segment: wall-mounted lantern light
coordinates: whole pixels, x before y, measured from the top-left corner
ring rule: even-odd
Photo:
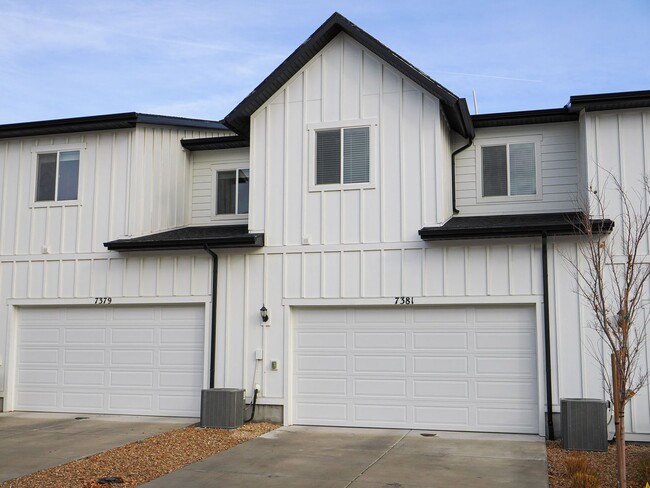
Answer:
[[[263,323],[266,323],[269,319],[268,311],[264,305],[263,305],[260,310],[260,312],[261,318]]]

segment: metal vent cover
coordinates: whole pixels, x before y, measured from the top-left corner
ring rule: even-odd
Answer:
[[[607,401],[596,399],[587,399],[577,398],[575,399],[561,399],[561,412],[562,448],[573,450],[604,451],[608,450],[607,435]]]
[[[200,423],[201,427],[225,428],[232,429],[237,428],[243,425],[244,421],[245,390],[241,389],[227,388],[221,388],[217,389],[204,389],[201,393],[201,416]]]

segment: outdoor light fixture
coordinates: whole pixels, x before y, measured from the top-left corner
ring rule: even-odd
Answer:
[[[269,319],[268,311],[264,305],[263,305],[260,310],[260,314],[262,319],[262,322],[266,323]]]

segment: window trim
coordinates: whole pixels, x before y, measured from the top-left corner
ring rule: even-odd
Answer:
[[[308,190],[310,192],[337,191],[346,190],[371,189],[375,188],[375,175],[377,163],[378,147],[378,135],[379,126],[378,119],[374,118],[345,121],[324,122],[308,124],[306,128],[307,138],[306,145],[308,148],[308,161],[309,165],[308,176],[309,181]],[[316,132],[323,130],[329,130],[355,128],[356,127],[369,127],[369,181],[366,183],[350,183],[316,184]],[[343,174],[343,163],[340,170]]]
[[[250,181],[251,177],[249,164],[233,162],[234,163],[227,163],[213,164],[211,167],[211,220],[216,221],[226,221],[230,224],[247,223],[250,212],[250,204],[251,200],[250,187],[251,189]],[[235,171],[238,179],[238,171],[246,169],[249,173],[249,204],[248,213],[244,214],[216,214],[217,200],[217,174],[220,172]],[[237,186],[237,195],[239,190]]]
[[[84,176],[84,159],[86,147],[86,143],[73,143],[69,144],[57,144],[38,146],[33,146],[30,151],[32,160],[31,169],[31,200],[30,208],[53,207],[75,207],[82,206],[83,194],[82,196]],[[38,158],[40,154],[57,153],[57,180],[58,178],[58,152],[79,151],[79,169],[77,185],[77,200],[61,200],[39,201],[36,200],[38,181]]]
[[[542,177],[541,144],[543,139],[541,135],[502,137],[481,139],[480,141],[475,141],[476,147],[476,191],[477,203],[487,204],[492,203],[537,201],[542,200]],[[483,196],[482,147],[500,146],[504,145],[508,147],[513,144],[530,143],[534,144],[535,164],[535,180],[536,190],[535,194],[527,195]],[[510,174],[508,170],[508,189],[510,189]],[[507,148],[507,153],[509,157],[509,151]]]

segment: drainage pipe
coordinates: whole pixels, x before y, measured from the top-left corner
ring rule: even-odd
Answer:
[[[543,232],[541,236],[542,238],[543,296],[544,335],[545,345],[545,375],[546,379],[547,425],[547,434],[549,440],[555,440],[552,412],[553,401],[552,396],[551,359],[551,346],[550,327],[549,294],[548,260],[547,237],[547,233]]]
[[[473,136],[468,138],[468,142],[463,146],[451,153],[451,174],[452,196],[452,204],[453,214],[458,214],[459,212],[456,205],[456,165],[455,156],[466,149],[471,146],[474,138]]]
[[[211,255],[212,259],[212,268],[211,313],[210,353],[209,380],[209,387],[210,389],[214,388],[215,384],[216,346],[216,333],[217,311],[217,289],[218,267],[218,255],[211,250],[206,244],[204,248],[207,253]]]

